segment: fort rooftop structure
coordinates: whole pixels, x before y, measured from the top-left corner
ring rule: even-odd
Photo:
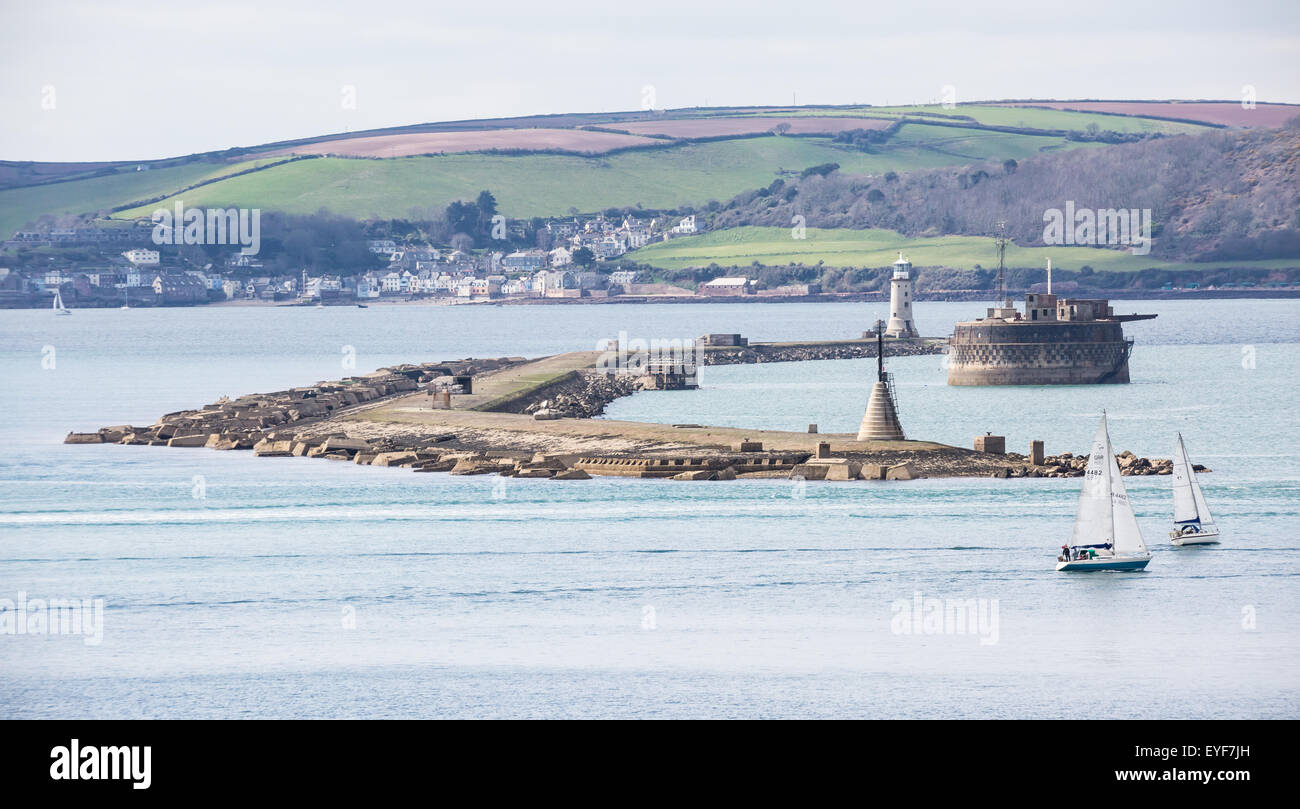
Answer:
[[[949,342],[948,384],[966,386],[1128,383],[1132,340],[1124,338],[1123,322],[1152,319],[1154,314],[1116,315],[1107,299],[1059,298],[1051,292],[1049,264],[1048,293],[1027,293],[1023,314],[1008,297],[1001,306],[990,308],[984,319],[957,323]]]

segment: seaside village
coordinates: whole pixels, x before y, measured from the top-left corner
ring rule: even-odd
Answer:
[[[0,306],[47,305],[57,294],[69,306],[163,305],[170,306],[236,301],[338,304],[440,298],[461,302],[516,298],[597,298],[618,295],[676,294],[685,295],[806,295],[821,292],[815,283],[761,291],[753,278],[723,277],[702,284],[695,290],[654,283],[643,270],[619,269],[616,260],[631,250],[656,242],[698,233],[695,216],[614,220],[600,214],[547,221],[550,249],[482,250],[469,251],[408,244],[388,239],[369,240],[368,247],[384,264],[381,269],[350,275],[314,275],[304,270],[290,274],[265,274],[259,258],[232,248],[223,265],[192,266],[180,258],[160,253],[150,241],[148,229],[82,227],[16,232],[4,247],[86,247],[97,249],[104,267],[53,267],[36,271],[0,269]]]

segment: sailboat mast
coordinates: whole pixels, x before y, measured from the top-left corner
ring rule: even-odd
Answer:
[[[1103,415],[1103,421],[1105,425],[1106,481],[1105,493],[1109,504],[1107,511],[1108,519],[1108,538],[1112,546],[1112,552],[1118,553],[1115,532],[1115,500],[1113,492],[1114,481],[1111,476],[1111,471],[1116,462],[1114,456],[1108,425],[1105,415]]]

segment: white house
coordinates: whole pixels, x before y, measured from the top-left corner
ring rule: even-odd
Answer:
[[[136,248],[122,253],[121,255],[129,262],[138,267],[158,266],[160,262],[160,255],[158,251],[140,248]]]
[[[610,282],[622,286],[638,282],[640,278],[644,277],[644,272],[635,270],[620,270],[611,273],[609,277]]]
[[[545,254],[540,250],[527,250],[513,252],[502,259],[501,265],[508,271],[523,272],[531,272],[541,268],[545,265]]]
[[[605,236],[591,246],[593,253],[598,257],[602,259],[607,259],[616,257],[627,253],[627,248],[622,238],[617,234],[612,233]]]
[[[694,234],[698,232],[695,215],[692,214],[680,220],[679,224],[673,227],[671,232],[680,235],[685,235]]]
[[[562,246],[554,249],[549,252],[549,262],[551,267],[562,267],[572,264],[572,252]]]

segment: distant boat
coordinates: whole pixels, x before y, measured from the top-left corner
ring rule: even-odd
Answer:
[[[357,308],[367,308],[369,307],[365,304],[360,303],[356,304]]]
[[[70,315],[71,313],[64,305],[61,296],[61,292],[56,289],[53,301],[53,311],[55,315],[64,316]]]
[[[1144,570],[1150,560],[1150,554],[1143,541],[1140,530],[1124,487],[1109,435],[1105,414],[1094,439],[1085,473],[1071,540],[1058,558],[1056,571]]]
[[[1174,530],[1170,532],[1171,543],[1178,546],[1218,544],[1220,534],[1206,503],[1193,466],[1187,455],[1181,434],[1179,432],[1173,467]]]

